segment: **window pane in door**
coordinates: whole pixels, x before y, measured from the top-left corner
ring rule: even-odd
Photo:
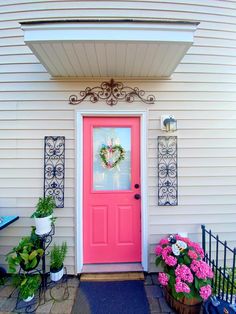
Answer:
[[[93,130],[93,190],[101,191],[104,190],[106,191],[111,190],[111,191],[118,190],[130,190],[131,186],[131,128],[127,127],[95,127]],[[114,163],[119,159],[120,155],[120,149],[114,147],[120,145],[124,151],[124,159],[119,162],[117,166],[113,167]],[[104,152],[105,164],[100,155],[102,147]]]

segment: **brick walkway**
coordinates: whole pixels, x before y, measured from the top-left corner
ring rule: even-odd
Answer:
[[[145,285],[146,295],[148,299],[151,314],[170,314],[176,313],[176,312],[172,310],[166,302],[163,296],[162,290],[158,284],[157,279],[157,274],[148,274],[145,279]]]
[[[44,313],[45,314],[67,314],[71,313],[79,282],[75,276],[74,278],[69,278],[68,280],[69,298],[62,302],[57,302],[53,300],[49,301],[42,305],[38,307],[35,313],[38,314]],[[14,287],[10,285],[10,280],[8,280],[4,286],[0,286],[0,314],[4,314],[13,313],[16,304],[17,296],[17,292],[10,296],[14,289]],[[59,297],[62,293],[62,289],[57,289],[56,293]],[[23,313],[20,310],[16,313]],[[45,298],[48,298],[47,293]],[[54,292],[53,295],[54,297]]]
[[[157,274],[148,274],[145,279],[145,289],[149,304],[151,314],[171,314],[175,313],[168,305],[165,300],[163,296],[162,291],[157,282]],[[62,302],[57,302],[52,300],[47,302],[43,305],[39,306],[36,311],[36,314],[44,313],[45,314],[68,314],[73,313],[73,306],[77,290],[79,284],[79,280],[75,277],[73,278],[69,278],[68,282],[69,292],[69,299]],[[11,298],[10,296],[14,288],[11,286],[9,280],[4,286],[0,286],[0,314],[5,314],[12,313],[15,307],[16,303],[16,296],[14,293]],[[81,310],[83,314],[89,313],[89,309],[84,302],[81,302]],[[60,289],[58,289],[57,294],[60,295]],[[20,313],[20,311],[17,312]]]

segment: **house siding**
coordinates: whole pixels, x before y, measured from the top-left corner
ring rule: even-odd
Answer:
[[[173,74],[171,80],[142,81],[140,80],[126,81],[127,85],[136,86],[157,98],[155,105],[129,104],[129,108],[147,108],[148,112],[148,230],[149,252],[149,271],[155,271],[153,249],[163,235],[185,230],[193,240],[200,241],[200,224],[204,223],[228,242],[230,246],[235,246],[236,218],[236,38],[236,3],[232,1],[188,0],[170,1],[61,1],[3,0],[0,6],[0,214],[19,215],[20,219],[0,232],[0,264],[5,264],[5,254],[18,242],[20,237],[29,233],[29,226],[33,224],[30,218],[37,200],[43,194],[43,139],[45,135],[60,135],[66,137],[66,157],[65,208],[56,210],[57,219],[55,241],[60,242],[66,240],[69,247],[66,263],[69,273],[76,273],[76,239],[75,200],[76,192],[75,179],[76,152],[75,148],[76,136],[76,108],[68,104],[69,95],[77,93],[89,86],[100,85],[97,80],[71,81],[54,81],[25,44],[19,22],[33,20],[50,20],[92,18],[105,18],[109,19],[126,18],[193,21],[200,22],[195,35],[194,43]],[[179,205],[175,207],[157,207],[157,136],[164,134],[160,130],[160,116],[167,113],[173,114],[178,119],[178,135],[179,197]],[[109,109],[105,104],[92,104],[86,101],[79,107],[85,109]],[[115,107],[122,110],[128,107],[122,102]]]

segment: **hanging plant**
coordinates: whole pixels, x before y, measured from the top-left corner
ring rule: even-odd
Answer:
[[[118,144],[112,145],[107,145],[103,144],[100,150],[99,155],[101,159],[103,167],[108,169],[112,169],[119,165],[121,161],[125,159],[125,152],[124,148],[120,145]]]

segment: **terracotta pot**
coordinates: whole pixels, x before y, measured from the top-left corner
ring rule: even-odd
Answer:
[[[199,314],[201,311],[202,302],[199,303],[199,302],[200,301],[195,298],[190,299],[186,298],[183,298],[182,302],[177,300],[170,294],[168,290],[164,287],[163,289],[164,291],[164,295],[167,302],[173,310],[174,309],[177,313],[182,314]]]

